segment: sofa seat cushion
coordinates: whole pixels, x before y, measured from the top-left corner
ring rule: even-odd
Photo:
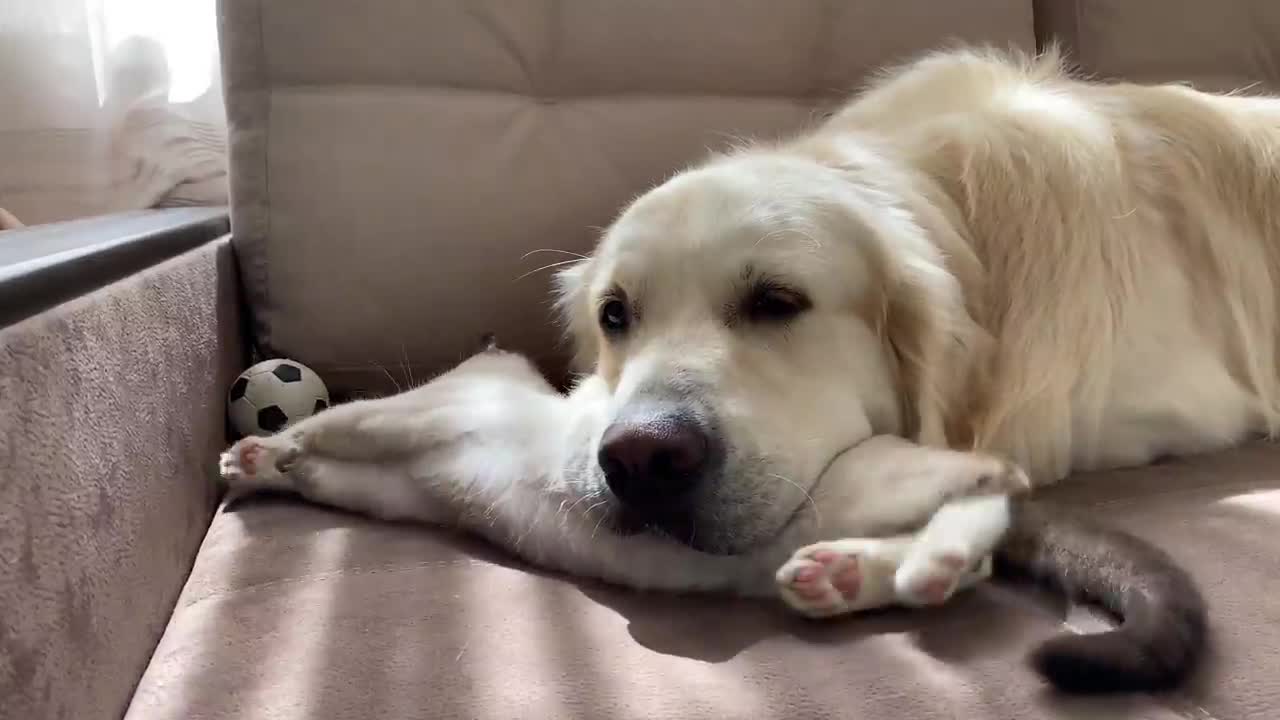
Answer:
[[[1280,562],[1273,550],[1280,524],[1280,482],[1272,471],[1280,450],[1255,446],[1217,457],[1079,479],[1060,492],[1066,501],[1085,504],[1167,547],[1193,570],[1211,600],[1216,641],[1212,661],[1187,692],[1157,697],[1065,698],[1048,693],[1022,662],[1028,649],[1063,626],[1086,627],[1099,621],[1019,587],[987,585],[935,611],[892,611],[821,624],[794,618],[772,603],[634,593],[530,570],[480,543],[427,528],[380,523],[284,498],[251,498],[224,507],[215,519],[172,620],[134,699],[129,718],[528,718],[779,718],[827,717],[896,718],[1274,718],[1280,622]]]

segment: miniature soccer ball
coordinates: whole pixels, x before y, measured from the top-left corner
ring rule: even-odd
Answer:
[[[242,436],[254,435],[261,436],[271,435],[327,408],[330,403],[328,391],[320,377],[308,367],[293,360],[274,359],[257,363],[240,374],[228,391],[228,413],[233,427]]]

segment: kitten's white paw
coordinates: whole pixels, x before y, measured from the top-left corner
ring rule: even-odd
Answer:
[[[991,576],[991,556],[976,558],[962,548],[938,548],[925,552],[912,553],[898,569],[894,576],[895,593],[899,601],[906,605],[919,607],[939,605],[946,602],[959,590],[973,585]]]
[[[284,435],[267,437],[251,436],[241,439],[220,456],[219,466],[221,477],[233,488],[284,488],[289,486],[286,474],[299,455],[299,447],[291,437]]]
[[[875,539],[844,539],[813,544],[800,549],[778,571],[775,578],[782,598],[791,608],[808,617],[825,618],[888,605],[894,603],[893,575],[896,565],[886,554],[883,542]]]

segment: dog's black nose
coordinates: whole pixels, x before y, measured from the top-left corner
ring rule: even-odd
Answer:
[[[664,416],[635,420],[624,420],[611,423],[602,437],[598,454],[598,461],[610,490],[624,504],[639,510],[657,511],[676,510],[705,476],[710,454],[710,443],[707,435],[694,421],[676,416]]]

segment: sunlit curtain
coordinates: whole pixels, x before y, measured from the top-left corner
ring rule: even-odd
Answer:
[[[218,69],[215,0],[0,0],[0,206],[27,225],[122,210],[185,205],[221,205],[227,202],[225,122]]]

